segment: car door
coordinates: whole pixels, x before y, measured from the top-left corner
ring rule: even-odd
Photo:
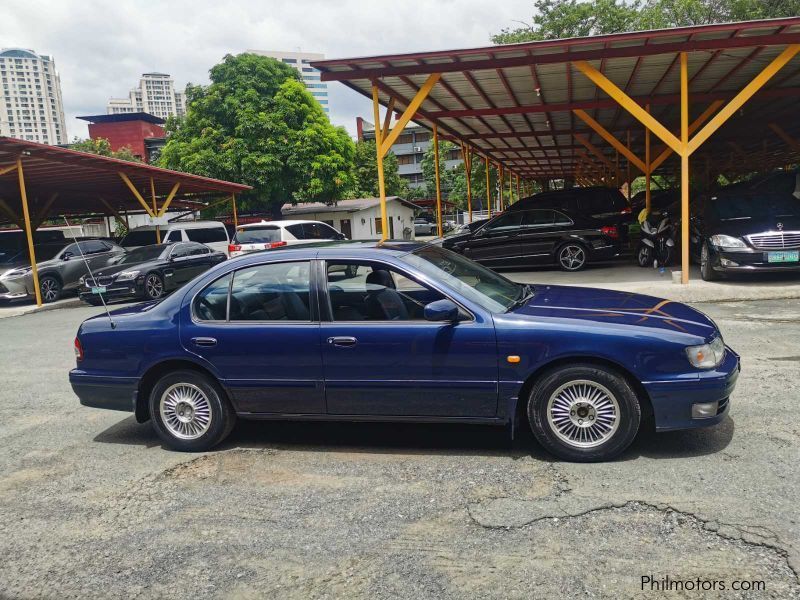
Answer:
[[[168,264],[163,269],[166,289],[175,289],[183,285],[200,273],[200,270],[191,252],[196,248],[196,245],[190,242],[180,242],[172,245],[167,260]]]
[[[551,261],[557,241],[561,238],[560,227],[554,225],[554,211],[547,209],[522,210],[522,222],[518,239],[523,262],[527,264],[539,264]]]
[[[522,218],[522,210],[504,213],[494,218],[476,232],[472,236],[464,246],[464,252],[465,256],[491,267],[502,263],[515,262],[520,254],[520,250],[518,237]]]
[[[246,413],[319,414],[325,411],[316,298],[310,291],[310,263],[306,261],[284,261],[245,267],[223,276],[207,286],[196,295],[191,306],[191,315],[182,315],[181,338],[184,348],[211,364],[230,394],[237,411]]]
[[[498,374],[495,334],[492,320],[464,311],[459,323],[425,321],[423,314],[424,304],[447,297],[442,292],[421,283],[394,266],[375,261],[332,260],[321,264],[317,274],[322,279],[320,304],[323,317],[320,327],[327,412],[336,415],[384,415],[408,417],[495,417],[497,412]]]

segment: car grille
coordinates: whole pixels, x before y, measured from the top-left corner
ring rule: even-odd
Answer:
[[[800,232],[771,232],[749,235],[747,238],[754,248],[764,250],[778,250],[788,248],[800,248]]]
[[[87,277],[85,280],[85,285],[88,287],[94,287],[107,286],[112,284],[114,280],[113,276],[108,276],[102,277],[103,276],[95,278]]]

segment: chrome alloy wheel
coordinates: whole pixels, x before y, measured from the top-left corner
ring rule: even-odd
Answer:
[[[147,295],[151,298],[155,299],[159,298],[162,294],[163,290],[163,285],[161,280],[159,276],[155,274],[150,274],[147,278],[145,282],[145,288]]]
[[[59,287],[58,286],[58,282],[48,276],[40,282],[40,291],[42,296],[46,302],[50,302],[56,300],[58,296]]]
[[[171,434],[177,438],[185,440],[193,440],[199,438],[208,431],[212,420],[212,413],[210,404],[206,395],[199,387],[188,383],[178,383],[167,388],[162,395],[159,404],[160,416],[164,425]]]
[[[548,400],[547,409],[548,423],[553,433],[564,443],[577,448],[591,448],[601,445],[612,437],[619,427],[620,409],[618,401],[609,389],[596,382],[588,380],[576,380],[565,383],[555,390]]]
[[[567,245],[559,252],[559,261],[563,268],[567,270],[576,270],[582,267],[586,259],[585,251],[581,246],[575,245]]]

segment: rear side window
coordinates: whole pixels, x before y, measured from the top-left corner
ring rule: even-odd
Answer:
[[[310,265],[308,261],[265,264],[243,269],[235,273],[231,291],[229,317],[230,321],[298,321],[311,322],[310,301]]]
[[[279,228],[275,226],[258,226],[239,229],[234,235],[233,242],[239,244],[268,243],[280,241],[281,237]]]
[[[122,238],[120,245],[124,247],[136,247],[157,244],[156,234],[156,230],[132,230]]]
[[[182,241],[182,230],[172,230],[168,232],[166,237],[162,239],[162,243],[168,243]]]
[[[195,298],[193,307],[195,316],[200,319],[206,321],[227,321],[228,293],[232,274],[228,274],[223,277],[215,281],[201,291]]]
[[[522,227],[545,227],[553,224],[554,211],[548,210],[531,210],[523,212]]]
[[[334,228],[322,223],[315,223],[311,222],[309,223],[304,223],[303,226],[304,235],[305,239],[310,239],[331,240],[339,238],[339,233]]]
[[[228,242],[227,232],[224,227],[220,226],[219,227],[197,228],[189,228],[185,229],[188,238],[191,241],[202,243]]]
[[[291,225],[284,228],[297,239],[305,239],[305,236],[303,224],[297,224]]]

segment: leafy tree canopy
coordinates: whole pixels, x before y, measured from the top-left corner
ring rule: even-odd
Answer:
[[[132,162],[143,162],[137,156],[133,154],[132,149],[128,146],[123,147],[116,151],[112,151],[110,142],[107,138],[87,139],[81,140],[75,137],[70,145],[71,149],[107,157],[116,158]]]
[[[374,140],[366,140],[355,143],[354,187],[352,193],[352,197],[375,197],[379,195],[376,148]],[[383,159],[385,190],[387,196],[399,196],[405,198],[409,196],[409,188],[407,182],[399,175],[397,157],[391,152]]]
[[[305,88],[295,69],[272,58],[245,53],[234,56],[228,55],[210,71],[210,86],[187,86],[187,114],[184,119],[171,119],[167,125],[169,138],[160,158],[160,166],[248,184],[255,190],[242,198],[241,206],[248,209],[269,211],[278,215],[282,203],[310,201],[332,202],[345,197],[354,185],[353,162],[356,148],[345,130],[331,125],[321,106]]]
[[[490,38],[497,44],[598,35],[630,31],[655,29],[767,18],[794,16],[800,14],[800,0],[535,0],[533,4],[534,14],[530,21],[522,23],[520,27],[507,28]]]

